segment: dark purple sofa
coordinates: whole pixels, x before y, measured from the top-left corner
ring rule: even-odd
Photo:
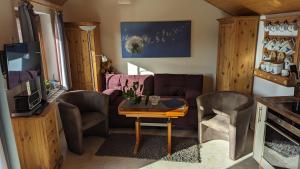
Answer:
[[[173,120],[174,128],[177,129],[197,129],[198,123],[196,97],[202,95],[203,81],[203,75],[196,75],[174,74],[155,74],[154,76],[150,75],[133,75],[111,74],[107,74],[106,77],[106,82],[105,89],[102,93],[109,95],[110,100],[109,113],[109,119],[110,127],[115,128],[134,127],[135,118],[127,118],[123,116],[118,115],[118,106],[121,102],[123,100],[121,91],[125,84],[126,80],[128,80],[129,86],[134,82],[139,81],[139,83],[144,85],[144,89],[142,90],[140,94],[144,94],[155,95],[163,97],[167,97],[182,98],[186,99],[189,105],[189,111],[186,117]],[[160,122],[166,121],[163,119],[142,119],[143,121]]]

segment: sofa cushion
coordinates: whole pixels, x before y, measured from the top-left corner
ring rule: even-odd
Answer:
[[[200,95],[202,92],[203,80],[203,76],[201,75],[195,75],[175,74],[155,74],[154,79],[154,94],[160,96],[185,96],[188,94],[185,92],[189,92],[188,95],[192,97],[192,94],[196,93]],[[193,95],[195,98],[199,95]]]
[[[106,89],[108,90],[104,90],[103,93],[104,94],[108,95],[110,100],[110,102],[116,100],[117,97],[122,96],[122,91],[117,89]]]
[[[139,82],[140,85],[143,85],[142,91],[138,90],[138,94],[141,95],[145,94],[152,95],[153,93],[153,76],[151,75],[132,75],[114,74],[107,74],[106,77],[106,89],[114,89],[121,90],[125,89],[125,90],[131,87],[132,87],[133,83],[135,82]],[[128,87],[126,87],[126,81],[128,81]]]
[[[85,115],[81,116],[82,120],[82,128],[83,130],[87,130],[88,129],[105,120],[106,120],[106,118],[102,113],[98,112],[81,112]]]

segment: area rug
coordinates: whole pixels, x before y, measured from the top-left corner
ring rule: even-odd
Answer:
[[[196,138],[184,137],[172,137],[172,153],[171,158],[167,157],[167,136],[147,135],[141,135],[141,141],[138,153],[135,156],[133,153],[135,142],[135,134],[124,134],[112,133],[100,147],[96,154],[98,156],[106,156],[127,157],[145,159],[161,160],[181,162],[198,163],[201,161],[200,154],[200,149]]]

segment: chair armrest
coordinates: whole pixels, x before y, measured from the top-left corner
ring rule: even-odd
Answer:
[[[82,123],[81,114],[79,108],[74,105],[71,104],[63,101],[59,101],[58,108],[59,106],[60,116],[62,121],[63,127],[63,131],[64,129],[66,139],[70,150],[76,153],[82,154],[83,150],[82,145],[82,139],[83,135],[82,128]]]
[[[81,114],[79,108],[74,105],[63,101],[59,101],[58,108],[59,106],[60,115],[62,119],[63,123],[66,122],[65,124],[69,124],[72,123],[72,125],[70,126],[78,128],[78,130],[81,130],[81,124],[82,126],[81,119]]]
[[[205,116],[209,115],[213,113],[212,108],[212,95],[210,94],[207,94],[199,96],[196,98],[197,103],[198,115],[198,121],[201,122],[204,116]]]
[[[103,114],[108,116],[109,108],[109,96],[108,96],[104,94],[98,93],[98,99],[96,100],[99,100],[99,108],[101,112],[102,114],[103,112]]]
[[[248,120],[249,120],[254,110],[254,106],[253,102],[249,102],[249,103],[242,105],[237,108],[230,113],[230,124],[234,126],[238,126],[243,123],[244,123]]]

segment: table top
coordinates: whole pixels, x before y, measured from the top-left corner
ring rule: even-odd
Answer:
[[[179,98],[161,98],[158,105],[151,105],[150,100],[147,106],[145,103],[135,104],[131,104],[128,100],[124,100],[118,107],[119,115],[124,115],[127,117],[138,117],[159,118],[176,118],[183,117],[187,114],[188,110],[188,106],[187,102],[183,99]]]

